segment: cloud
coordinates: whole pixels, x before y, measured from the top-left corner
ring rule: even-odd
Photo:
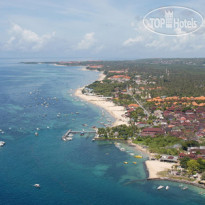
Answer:
[[[42,49],[55,35],[55,32],[54,32],[50,34],[45,34],[41,36],[34,32],[23,28],[17,24],[13,24],[13,25],[9,32],[10,37],[9,39],[4,46],[7,50],[12,50],[31,51],[38,51]]]
[[[204,48],[205,48],[205,45],[201,43],[205,40],[205,22],[203,22],[203,26],[201,27],[199,31],[187,35],[177,36],[165,36],[153,33],[147,30],[143,25],[143,24],[142,20],[140,20],[136,22],[131,24],[136,32],[136,36],[129,38],[122,43],[123,46],[126,47],[138,46],[140,45],[144,47],[145,48],[152,48],[156,50],[163,49],[167,48],[165,49],[168,51],[180,51],[191,52],[194,50],[198,50]],[[181,33],[181,31],[176,30],[176,33]]]
[[[95,34],[96,33],[92,32],[90,33],[86,33],[81,41],[78,43],[77,48],[79,50],[86,50],[90,48],[96,43]]]
[[[124,41],[123,44],[125,46],[133,45],[134,44],[140,42],[141,42],[145,39],[141,36],[137,36],[134,38],[130,38]]]

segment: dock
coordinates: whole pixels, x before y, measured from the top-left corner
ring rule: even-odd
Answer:
[[[78,131],[74,131],[70,129],[62,136],[62,140],[64,141],[71,140],[71,137],[68,135],[74,134],[78,134],[83,135],[88,133],[89,134],[96,134],[96,131],[84,131],[86,130]]]

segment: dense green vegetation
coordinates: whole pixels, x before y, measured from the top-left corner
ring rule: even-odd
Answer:
[[[95,82],[87,86],[88,88],[93,89],[93,92],[99,95],[103,95],[109,97],[113,97],[113,92],[115,92],[117,90],[122,90],[126,88],[126,85],[121,83],[111,83],[111,81],[109,80],[105,80],[104,79],[103,84],[99,81],[95,81]]]
[[[204,95],[205,91],[205,59],[143,59],[145,60],[125,61],[103,61],[98,63],[104,65],[104,67],[98,70],[105,71],[106,74],[110,70],[125,70],[125,67],[128,71],[127,75],[128,74],[131,78],[130,84],[132,84],[132,81],[135,80],[135,75],[140,75],[142,80],[149,79],[148,81],[155,81],[156,83],[154,86],[158,87],[162,87],[162,89],[156,89],[150,90],[151,97],[162,96],[181,96],[179,97],[186,96],[188,97],[193,96],[199,96]],[[154,85],[148,84],[142,86],[148,89]]]
[[[120,94],[119,92],[117,99],[114,99],[113,102],[118,105],[127,106],[127,105],[135,103],[135,101],[133,101],[133,99],[131,95],[125,94]]]
[[[101,137],[107,139],[117,139],[115,138],[126,140],[131,137],[135,136],[137,129],[135,126],[129,126],[129,127],[125,125],[122,125],[114,127],[100,128],[98,129],[98,133],[100,136]]]
[[[170,136],[159,136],[154,138],[147,136],[149,137],[137,137],[137,139],[133,141],[134,143],[138,144],[142,144],[149,147],[149,150],[152,152],[162,154],[174,155],[178,155],[180,151],[177,149],[173,147],[173,145],[180,144],[181,144],[182,140],[178,138]]]
[[[199,142],[192,140],[188,140],[190,141],[184,141],[182,144],[182,148],[183,150],[187,150],[189,146],[190,147],[196,147],[200,146]]]
[[[150,151],[155,153],[164,154],[174,155],[178,155],[180,151],[179,149],[174,148],[174,145],[179,145],[179,148],[182,141],[182,140],[178,138],[170,136],[158,136],[154,138],[148,136],[146,137],[136,137],[138,132],[138,130],[135,126],[131,126],[127,127],[126,125],[119,125],[121,126],[103,128],[99,128],[98,131],[99,136],[103,139],[118,139],[127,140],[128,138],[132,138],[134,143],[143,145],[148,146]]]
[[[197,172],[201,173],[204,172],[205,172],[205,160],[201,158],[200,158],[196,160],[192,159],[188,157],[183,157],[185,158],[180,159],[180,163],[181,167],[185,168],[188,172],[188,174],[192,175],[193,174]]]

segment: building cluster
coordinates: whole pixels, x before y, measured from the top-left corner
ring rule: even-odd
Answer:
[[[181,153],[179,154],[179,158],[181,158],[188,157],[193,159],[204,158],[205,160],[205,146],[202,146],[198,147],[188,147],[187,153],[185,154],[186,153]]]
[[[118,82],[122,83],[130,80],[131,78],[129,76],[125,75],[115,75],[108,78],[108,79],[114,82]]]

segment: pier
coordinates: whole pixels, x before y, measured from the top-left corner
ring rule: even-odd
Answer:
[[[67,141],[68,140],[72,140],[72,137],[71,139],[70,135],[75,134],[79,134],[83,135],[88,133],[89,134],[95,134],[98,132],[96,131],[84,131],[86,130],[78,131],[73,131],[70,129],[62,136],[62,140]]]

